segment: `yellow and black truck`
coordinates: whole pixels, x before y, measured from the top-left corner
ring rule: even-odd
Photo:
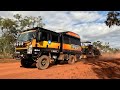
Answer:
[[[21,61],[21,65],[24,67],[29,67],[33,65],[34,64],[36,64],[36,67],[39,69],[43,69],[41,70],[48,68],[51,62],[56,62],[61,60],[62,61],[66,61],[70,64],[72,64],[76,62],[78,57],[79,58],[80,58],[81,52],[81,46],[80,37],[79,35],[75,33],[70,31],[62,32],[56,32],[46,29],[40,27],[36,27],[34,28],[25,30],[21,32],[17,39],[17,40],[15,44],[15,50],[16,58],[20,59]]]

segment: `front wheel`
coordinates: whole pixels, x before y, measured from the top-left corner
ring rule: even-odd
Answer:
[[[46,55],[44,55],[40,57],[37,61],[36,66],[37,68],[42,70],[48,68],[50,63],[50,58]]]
[[[31,67],[34,62],[26,59],[22,59],[21,62],[21,66],[27,68]]]

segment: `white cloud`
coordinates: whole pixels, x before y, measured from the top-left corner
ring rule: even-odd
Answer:
[[[7,18],[11,18],[13,14],[9,11],[0,11],[0,16],[4,18],[7,17]]]
[[[91,11],[77,11],[75,12],[70,12],[71,16],[71,18],[74,20],[72,21],[76,20],[74,21],[87,22],[92,22],[96,20],[101,18],[103,16],[97,13],[99,12],[93,11],[95,12]]]
[[[114,26],[111,28],[107,27],[104,23],[104,21],[106,18],[105,13],[104,15],[99,13],[99,11],[0,11],[0,16],[8,17],[12,17],[14,13],[15,14],[17,14],[18,13],[23,15],[24,16],[42,16],[43,20],[43,21],[46,25],[45,24],[45,28],[58,32],[65,31],[72,31],[80,35],[81,39],[84,40],[88,40],[92,41],[99,40],[108,41],[108,39],[110,39],[109,42],[115,45],[118,45],[115,43],[119,43],[120,42],[116,40],[116,41],[117,42],[113,41],[112,37],[116,34],[114,33],[120,30],[120,27],[118,26]],[[114,40],[118,38],[118,39],[120,38],[118,34],[117,36]],[[96,22],[97,21],[99,22]],[[114,34],[111,34],[112,33]]]
[[[90,23],[86,24],[82,24],[76,27],[76,28],[80,30],[80,33],[84,34],[82,35],[87,35],[92,37],[97,36],[103,35],[104,34],[109,33],[113,31],[119,30],[120,28],[119,26],[114,26],[110,28],[108,27],[103,23]]]

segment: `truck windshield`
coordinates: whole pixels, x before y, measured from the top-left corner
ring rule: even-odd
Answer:
[[[36,37],[36,32],[35,31],[31,32],[33,31],[28,31],[24,32],[19,35],[17,40],[20,41],[30,41],[34,38]]]

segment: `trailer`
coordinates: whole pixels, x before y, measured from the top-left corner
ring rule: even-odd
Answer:
[[[81,42],[81,46],[82,50],[81,57],[80,56],[81,59],[92,58],[99,58],[101,55],[100,49],[92,44],[91,43],[90,41],[84,41],[86,42]]]

